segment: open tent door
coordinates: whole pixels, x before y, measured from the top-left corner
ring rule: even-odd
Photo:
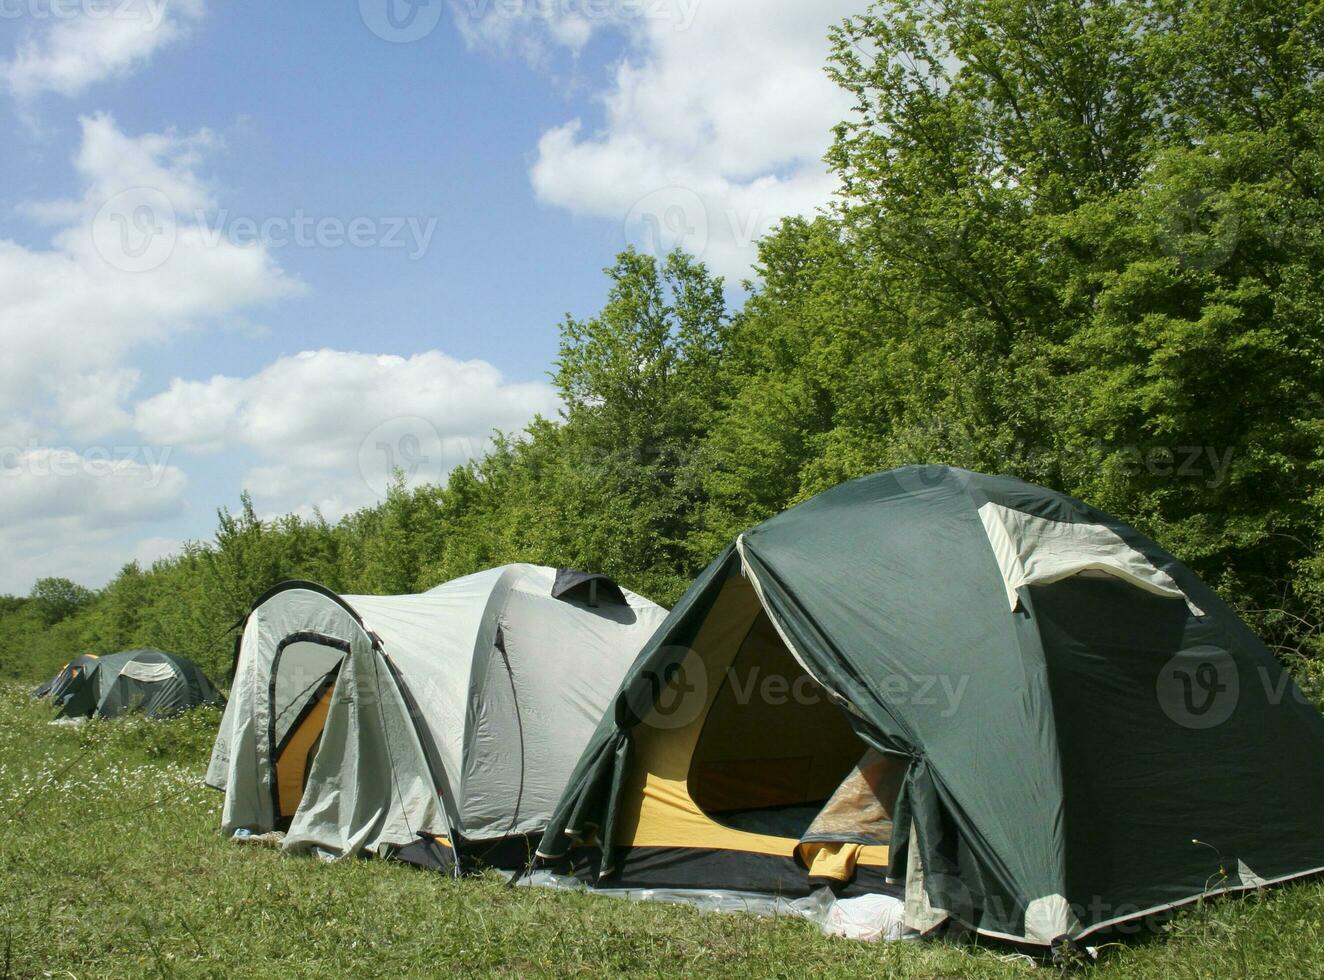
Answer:
[[[348,644],[334,638],[312,634],[295,634],[283,641],[277,653],[271,683],[271,711],[270,740],[273,765],[273,806],[278,826],[288,826],[303,796],[312,762],[317,752],[341,665],[349,651]]]
[[[856,766],[867,747],[844,710],[793,655],[733,555],[728,555],[709,581],[709,598],[681,636],[673,634],[666,648],[685,651],[676,667],[646,665],[636,702],[641,709],[623,771],[617,776],[629,800],[612,824],[596,821],[599,835],[614,846],[594,868],[591,854],[570,856],[575,875],[593,875],[607,887],[633,889],[698,889],[773,894],[788,898],[810,895],[816,885],[800,852],[801,839]],[[889,850],[870,841],[855,850],[851,873],[839,880],[856,891],[883,891]]]
[[[693,751],[688,778],[689,793],[700,808],[720,824],[748,831],[798,838],[847,774],[865,748],[840,709],[789,653],[765,611],[753,606],[754,595],[748,589],[742,592],[755,617],[722,674],[720,685],[707,710]]]

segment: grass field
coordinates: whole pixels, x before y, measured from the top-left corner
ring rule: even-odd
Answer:
[[[904,975],[933,977],[1042,976],[1050,972],[1000,948],[961,947],[941,942],[873,945],[824,937],[807,922],[700,913],[684,908],[527,888],[508,889],[492,878],[459,881],[378,860],[325,863],[227,843],[218,832],[220,796],[200,782],[218,715],[204,710],[164,724],[131,719],[72,728],[49,725],[50,708],[29,700],[25,687],[0,688],[0,977],[180,976],[388,976],[453,973],[816,976]],[[1107,977],[1324,976],[1324,885],[1310,884],[1194,910],[1144,942],[1113,948],[1085,975]]]

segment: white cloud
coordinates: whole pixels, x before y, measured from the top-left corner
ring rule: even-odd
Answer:
[[[37,536],[34,525],[47,521],[75,520],[92,531],[161,517],[178,509],[187,480],[182,471],[164,460],[170,454],[145,451],[138,447],[118,447],[80,453],[68,448],[42,447],[21,449],[9,448],[0,453],[0,513],[6,514],[6,531]]]
[[[0,448],[0,550],[6,557],[0,565],[0,591],[26,592],[35,578],[53,575],[66,576],[93,586],[102,583],[122,564],[128,547],[122,539],[125,533],[140,525],[169,519],[182,512],[188,479],[178,467],[168,464],[168,454],[133,445],[79,453],[71,449],[41,446],[18,448]]]
[[[519,56],[532,65],[542,65],[547,61],[553,48],[562,48],[577,56],[598,28],[621,23],[621,13],[614,4],[591,0],[596,5],[583,9],[571,0],[452,0],[451,6],[457,28],[470,49],[485,48]]]
[[[139,540],[133,548],[126,562],[121,557],[121,565],[127,562],[137,562],[142,568],[148,568],[158,560],[178,555],[183,549],[186,542],[182,539],[171,537],[156,536]]]
[[[483,14],[465,36],[500,50],[516,48],[530,36],[575,49],[558,38],[556,25],[570,23],[590,8],[611,13],[589,24],[623,30],[629,45],[600,99],[604,119],[597,129],[577,118],[543,133],[530,176],[539,199],[572,212],[620,222],[627,240],[655,252],[679,245],[703,256],[716,270],[732,277],[747,276],[757,240],[786,215],[810,213],[828,202],[837,184],[821,159],[831,140],[831,126],[849,115],[851,99],[825,76],[829,26],[860,9],[858,0],[733,0],[682,7],[678,0],[638,3],[610,0],[599,6],[562,0],[529,0],[541,15],[515,17],[475,0]]]
[[[203,0],[55,0],[42,3],[28,0],[29,30],[10,58],[0,63],[0,81],[17,99],[26,100],[46,91],[74,97],[96,82],[127,74],[143,66],[156,51],[187,36],[204,14]]]
[[[16,540],[8,532],[0,531],[0,546],[6,549],[6,562],[0,566],[0,594],[27,595],[36,579],[47,577],[64,577],[90,588],[101,588],[130,561],[137,561],[144,567],[181,549],[184,542],[176,539],[154,537],[139,541],[132,533],[121,530],[87,530],[70,521],[60,525],[50,524],[42,525],[46,537],[41,541],[30,539]]]
[[[140,372],[132,368],[116,368],[105,370],[91,370],[84,374],[53,382],[54,410],[64,428],[77,436],[94,439],[107,433],[128,428],[132,422],[132,417],[123,406],[139,382]]]
[[[173,380],[168,390],[137,405],[136,426],[150,442],[204,452],[251,450],[259,461],[247,473],[244,484],[270,513],[320,509],[330,518],[381,498],[395,466],[405,470],[410,483],[441,480],[450,469],[484,452],[493,429],[508,431],[521,428],[536,414],[553,415],[559,406],[555,392],[546,382],[511,383],[485,361],[460,361],[435,350],[405,357],[319,349],[280,359],[248,378],[217,376],[205,381]]]
[[[23,203],[19,209],[35,220],[48,225],[68,225],[90,220],[110,200],[127,191],[144,188],[160,194],[178,214],[186,214],[215,209],[215,200],[209,187],[196,171],[208,153],[218,148],[221,141],[208,129],[185,135],[172,132],[129,136],[119,130],[109,113],[80,117],[82,139],[72,162],[82,186],[79,198]]]
[[[196,170],[204,154],[217,144],[209,132],[182,136],[170,133],[127,136],[107,114],[82,119],[82,142],[74,162],[83,190],[77,198],[29,204],[22,209],[34,220],[54,226],[49,249],[34,249],[0,238],[0,343],[7,355],[0,360],[0,412],[95,439],[117,430],[128,420],[122,405],[137,381],[137,373],[122,362],[134,348],[160,342],[236,314],[247,308],[300,292],[302,286],[284,273],[261,244],[241,246],[213,235],[198,217],[215,208],[212,192]]]
[[[94,586],[112,575],[130,554],[156,558],[160,551],[134,552],[140,532],[183,513],[187,478],[177,466],[166,465],[168,451],[142,445],[115,447],[105,443],[133,425],[129,404],[141,374],[129,361],[135,350],[243,316],[251,307],[302,291],[299,283],[283,273],[264,245],[240,246],[212,234],[202,220],[218,206],[198,167],[219,142],[210,133],[125,135],[108,115],[81,119],[82,140],[73,162],[80,190],[69,199],[25,204],[20,209],[31,221],[50,227],[50,244],[43,249],[0,238],[0,431],[0,589],[26,591],[35,577],[62,574]],[[66,438],[84,444],[82,452],[50,445]]]

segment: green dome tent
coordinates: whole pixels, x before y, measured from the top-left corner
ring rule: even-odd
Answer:
[[[94,717],[112,717],[132,711],[140,711],[149,717],[165,717],[202,704],[222,705],[224,700],[201,669],[190,659],[157,650],[145,649],[112,654],[98,658],[73,682],[63,703],[59,718]]]
[[[1324,870],[1324,720],[1265,646],[1212,590],[1153,541],[1074,498],[1015,480],[942,467],[908,467],[844,483],[740,535],[696,580],[632,667],[567,785],[540,846],[541,864],[615,892],[806,895],[823,883],[837,891],[904,894],[905,925],[921,934],[950,919],[992,937],[1043,945],[1085,936],[1222,891],[1252,889]]]

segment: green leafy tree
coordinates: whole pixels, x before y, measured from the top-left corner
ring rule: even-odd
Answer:
[[[832,73],[858,100],[855,116],[838,127],[830,159],[843,181],[839,219],[882,298],[880,357],[880,390],[898,390],[883,438],[847,431],[827,449],[846,466],[823,465],[834,478],[880,462],[939,460],[1018,473],[1080,494],[1153,533],[1253,614],[1308,621],[1319,521],[1321,282],[1320,230],[1321,5],[1315,1],[1278,4],[1091,2],[973,0],[935,5],[904,0],[878,5],[835,31]]]
[[[29,596],[29,601],[32,609],[46,626],[52,626],[73,616],[92,602],[94,595],[90,590],[65,578],[52,577],[37,580]]]
[[[602,313],[586,320],[565,320],[555,381],[565,403],[560,459],[553,465],[547,502],[559,509],[561,525],[576,530],[561,552],[567,562],[627,577],[665,598],[678,596],[695,562],[688,546],[704,491],[700,451],[702,441],[725,407],[729,388],[722,364],[730,329],[722,282],[691,257],[675,252],[662,261],[628,249],[607,272],[612,287]]]

